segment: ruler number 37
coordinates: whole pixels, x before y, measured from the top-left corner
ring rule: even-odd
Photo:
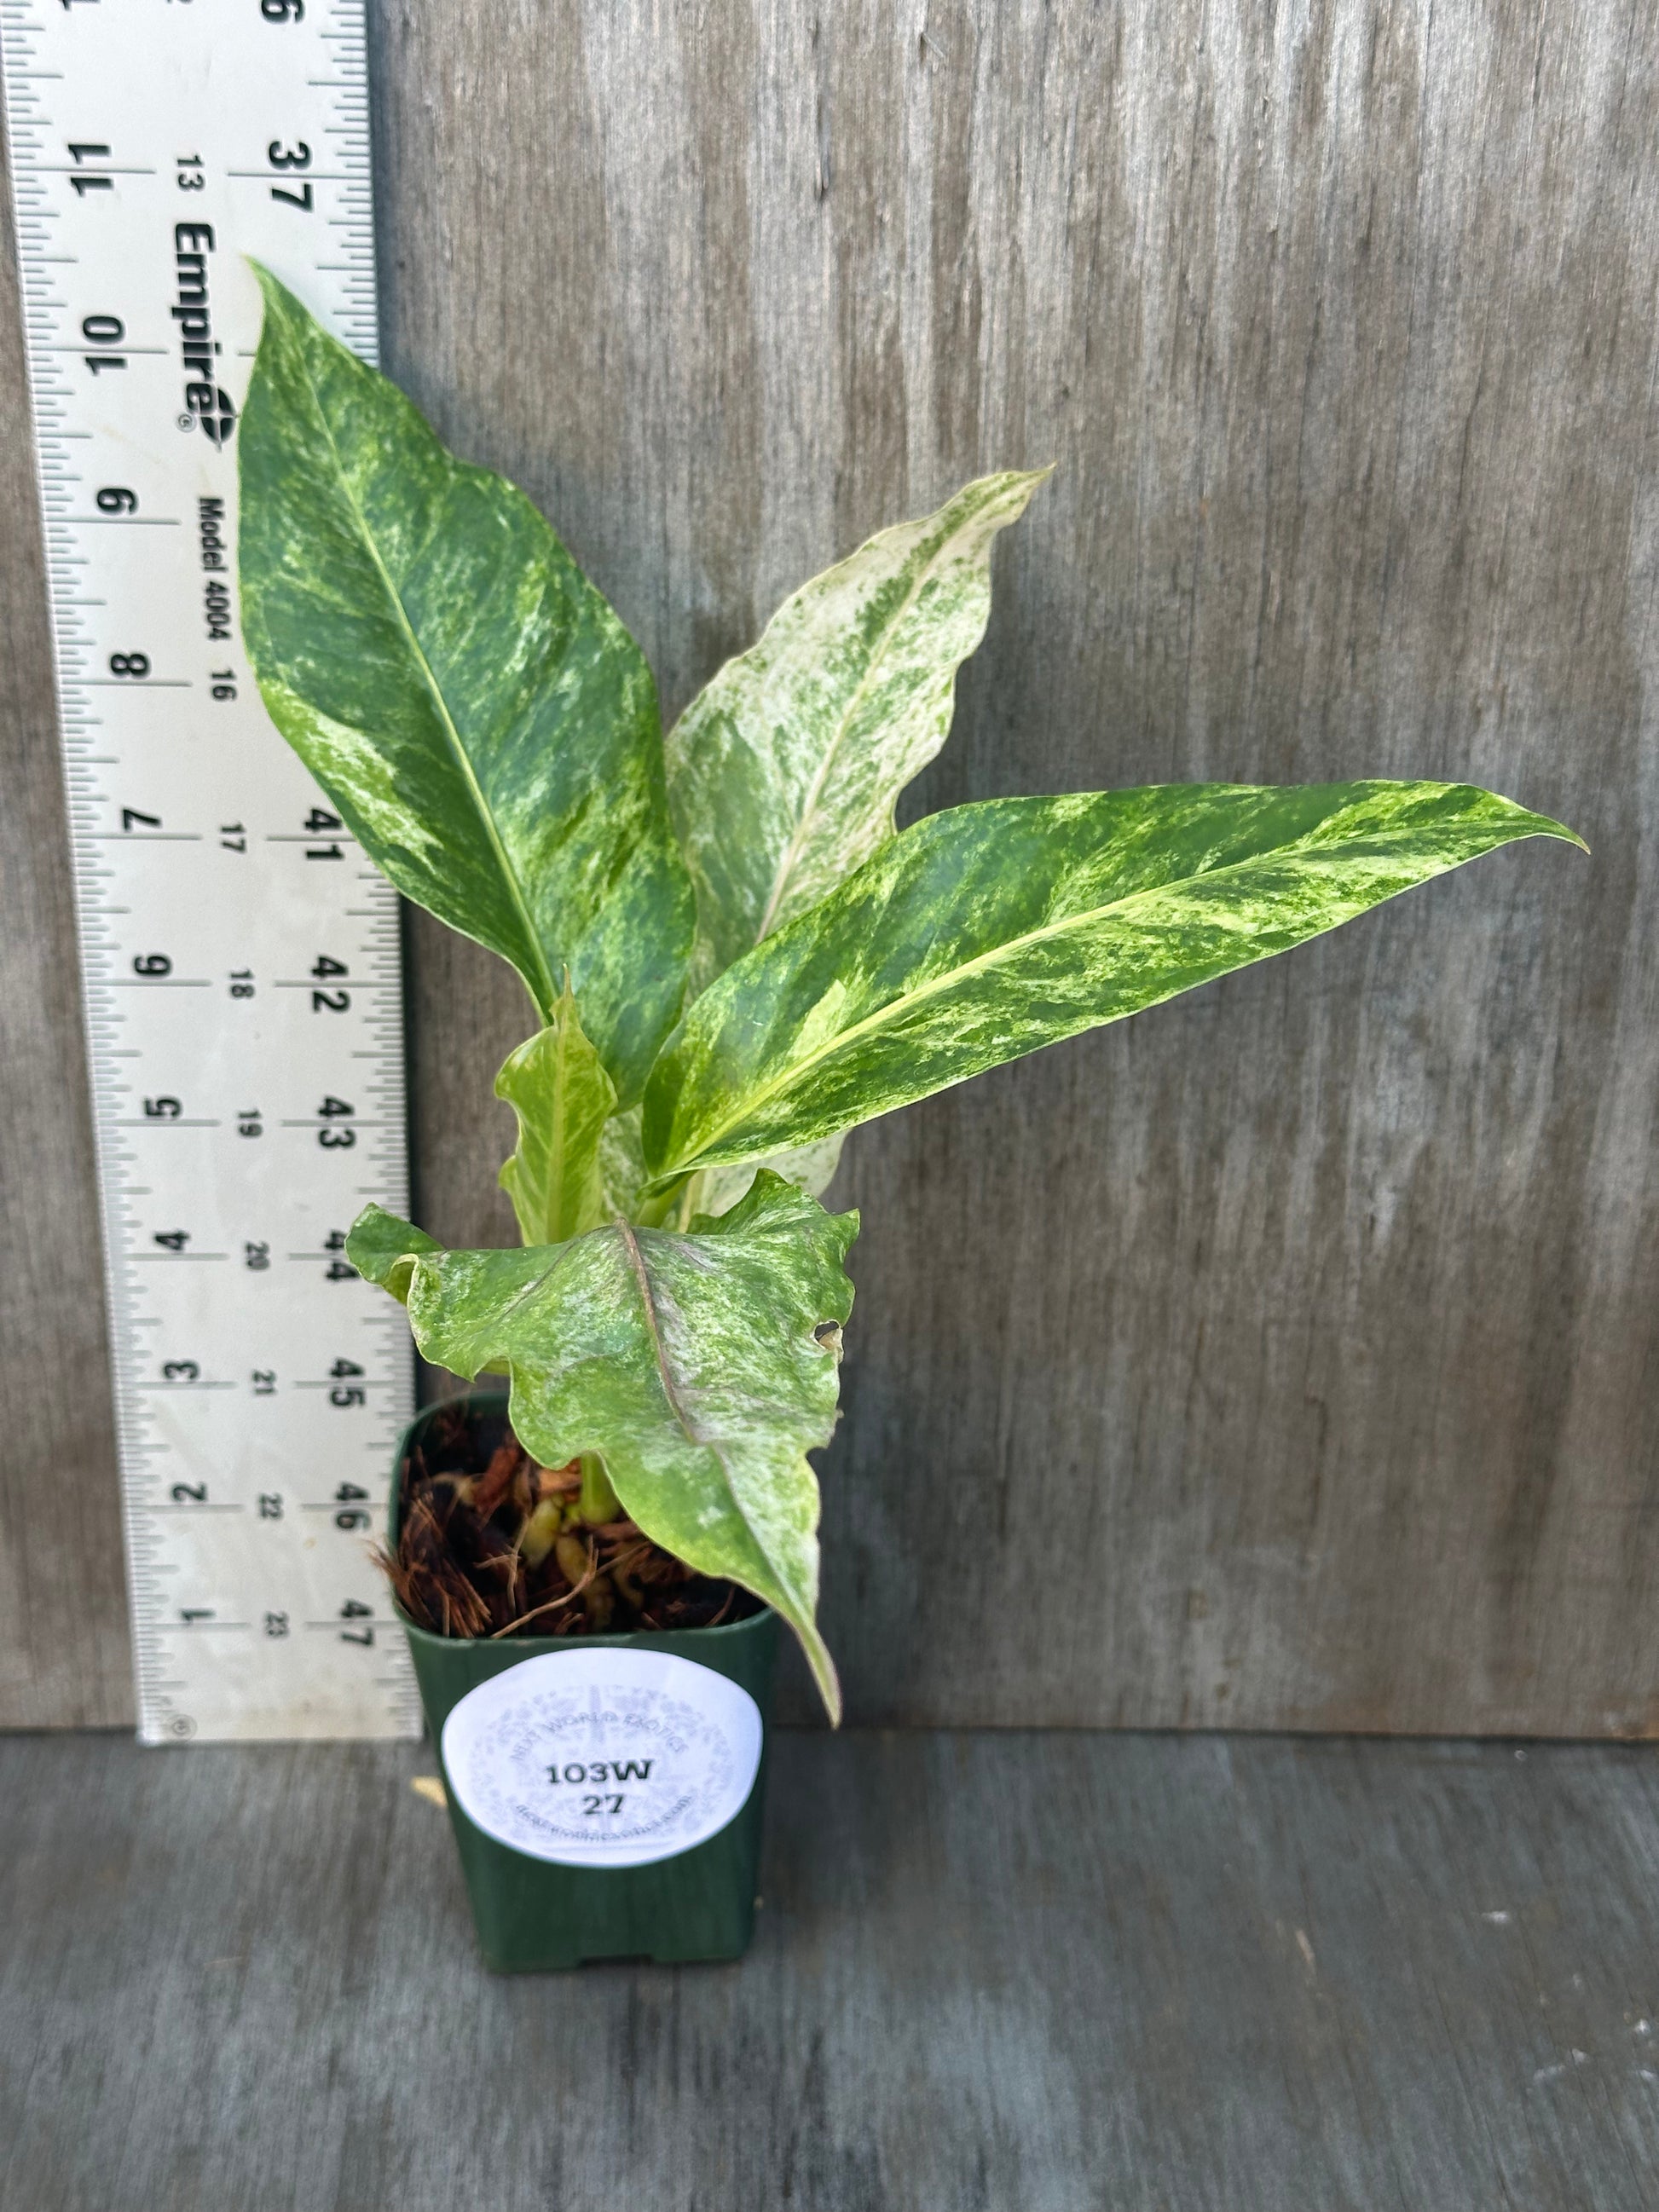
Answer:
[[[297,176],[309,167],[313,155],[308,143],[300,139],[289,147],[279,139],[272,139],[267,145],[266,158],[270,169],[286,174],[286,181],[270,185],[270,198],[309,213],[314,210],[313,181]],[[206,188],[205,167],[200,155],[176,157],[176,181],[180,191],[198,191]],[[292,0],[292,14],[287,12],[288,0],[281,15],[273,15],[268,0],[264,9],[268,20],[299,20],[304,11],[298,0]]]
[[[293,147],[286,147],[281,141],[273,139],[267,147],[267,160],[273,169],[289,172],[301,172],[309,167],[312,159],[311,149],[305,140],[298,141]],[[310,179],[303,179],[295,190],[292,183],[270,185],[270,198],[274,201],[283,202],[310,213],[313,208],[313,187]]]

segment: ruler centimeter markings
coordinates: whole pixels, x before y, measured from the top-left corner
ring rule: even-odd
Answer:
[[[362,356],[377,353],[363,0],[0,0],[0,44],[52,606],[100,1181],[141,1733],[143,1741],[414,1735],[419,1714],[405,1654],[368,1547],[382,1527],[392,1449],[412,1409],[413,1368],[400,1314],[344,1263],[343,1231],[368,1198],[407,1211],[398,903],[266,718],[242,652],[235,608],[236,425],[260,325],[259,292],[242,256],[263,259]]]

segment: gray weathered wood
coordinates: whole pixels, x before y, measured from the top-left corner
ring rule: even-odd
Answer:
[[[1653,634],[1656,21],[1650,7],[1331,5],[1279,11],[1033,5],[841,9],[603,8],[388,13],[380,60],[389,361],[455,440],[527,482],[641,635],[675,707],[799,577],[981,467],[1056,459],[1060,472],[999,560],[1000,606],[927,800],[1161,778],[1470,774],[1581,824],[1596,854],[1512,853],[1288,960],[936,1102],[859,1138],[838,1194],[865,1207],[844,1434],[828,1469],[826,1608],[856,1713],[877,1718],[1636,1731],[1653,1725],[1656,1260]],[[510,1234],[490,1185],[503,1122],[487,1083],[523,1019],[512,980],[416,930],[423,1204],[446,1237]]]
[[[998,558],[999,610],[921,802],[1160,778],[1470,775],[1577,823],[1595,850],[1504,854],[1312,949],[902,1115],[857,1139],[837,1194],[865,1207],[844,1430],[827,1468],[826,1615],[856,1716],[887,1720],[1642,1732],[1659,1726],[1653,1335],[1659,1309],[1654,723],[1658,28],[1650,0],[1569,10],[1552,0],[1330,0],[1281,9],[974,0],[805,10],[753,3],[405,7],[372,7],[386,359],[454,443],[526,483],[641,637],[674,708],[800,577],[981,467],[1056,459],[1059,475]],[[421,921],[412,927],[417,1186],[426,1225],[448,1239],[512,1236],[493,1178],[506,1134],[489,1078],[525,1018],[512,977]],[[63,1179],[33,1203],[84,1224],[86,1192]],[[63,1278],[83,1303],[93,1282],[71,1234]]]
[[[27,390],[19,328],[9,183],[0,165],[0,872],[5,923],[0,928],[0,1726],[105,1725],[130,1718],[133,1708],[89,1107],[86,1093],[73,914]]]
[[[527,2212],[795,2204],[822,2212],[979,2206],[1033,2212],[1430,2212],[1512,2205],[1533,2212],[1647,2212],[1659,2196],[1659,1765],[1648,1747],[1476,1746],[1007,1732],[785,1736],[777,1746],[757,1942],[743,1965],[725,1968],[590,1967],[573,1976],[491,1979],[478,1966],[447,1820],[408,1785],[429,1753],[384,1745],[145,1753],[106,1737],[0,1744],[0,1853],[9,1889],[0,1925],[0,2204],[9,2212]]]

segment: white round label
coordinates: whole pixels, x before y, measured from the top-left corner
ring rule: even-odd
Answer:
[[[639,1866],[684,1852],[725,1828],[746,1802],[758,1771],[763,1733],[760,1710],[748,1692],[727,1677],[676,1655],[638,1649],[601,1647],[542,1655],[522,1662],[474,1688],[452,1710],[441,1731],[441,1756],[450,1790],[472,1823],[498,1841],[541,1860],[577,1866]]]

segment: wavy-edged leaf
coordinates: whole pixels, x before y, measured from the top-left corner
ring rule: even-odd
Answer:
[[[527,498],[501,477],[455,459],[398,390],[333,339],[275,279],[262,270],[264,325],[240,429],[240,600],[245,641],[268,709],[370,857],[405,895],[513,963],[547,1021],[568,968],[581,1001],[586,1025],[624,1101],[635,1097],[678,1008],[693,922],[692,893],[668,818],[655,685],[636,645]]]
[[[346,1253],[350,1264],[367,1279],[386,1290],[401,1304],[407,1305],[410,1281],[416,1261],[427,1255],[441,1255],[444,1249],[428,1235],[373,1203],[359,1215],[346,1239]]]
[[[655,1067],[643,1101],[646,1166],[659,1179],[814,1141],[1085,1029],[1128,1015],[1222,974],[1291,947],[1438,873],[1517,838],[1541,836],[1580,842],[1560,824],[1473,787],[1375,781],[1328,787],[1167,786],[1105,793],[994,800],[945,811],[903,831],[836,891],[731,968],[690,1009]]]
[[[841,1711],[835,1668],[816,1626],[818,1491],[805,1451],[828,1443],[836,1417],[840,1330],[850,1314],[854,1290],[842,1264],[858,1230],[856,1213],[832,1217],[794,1187],[764,1175],[741,1205],[717,1222],[699,1217],[688,1235],[612,1224],[559,1245],[515,1251],[446,1251],[377,1207],[368,1208],[348,1237],[347,1255],[368,1279],[400,1291],[424,1356],[462,1376],[506,1368],[514,1431],[542,1464],[559,1466],[581,1453],[598,1453],[627,1512],[653,1540],[700,1571],[734,1579],[775,1607],[799,1634],[833,1721]]]
[[[951,725],[956,671],[982,639],[990,606],[990,554],[994,534],[1019,516],[1048,471],[1000,473],[968,484],[933,515],[886,530],[784,601],[755,647],[725,665],[683,714],[666,741],[670,803],[696,889],[698,933],[691,975],[694,994],[764,937],[814,904],[894,833],[896,796],[942,746]]]
[[[552,1022],[515,1049],[495,1076],[495,1093],[513,1106],[520,1127],[514,1151],[501,1169],[498,1182],[511,1199],[525,1245],[558,1243],[592,1228],[605,1216],[599,1153],[601,1131],[616,1108],[616,1091],[581,1024],[569,981],[553,1010]]]

